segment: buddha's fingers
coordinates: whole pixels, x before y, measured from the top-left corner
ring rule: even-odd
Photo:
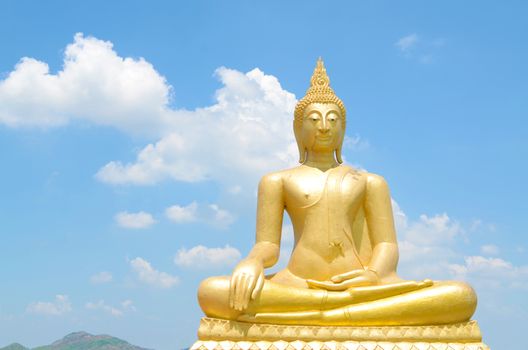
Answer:
[[[351,279],[355,277],[359,276],[364,273],[365,270],[363,269],[357,269],[348,272],[333,276],[331,279],[332,282],[337,283],[341,282],[345,280]]]
[[[235,309],[239,311],[243,311],[243,296],[244,292],[247,287],[247,277],[249,277],[245,274],[241,274],[241,277],[240,277],[236,286],[235,297]]]
[[[256,298],[262,289],[264,285],[265,279],[264,274],[260,274],[257,279],[255,286],[251,294],[251,300],[257,299]]]
[[[343,286],[347,289],[355,287],[368,286],[377,285],[377,281],[374,279],[369,277],[369,276],[362,275],[351,279],[349,279],[340,283]]]
[[[322,318],[322,311],[301,311],[299,312],[289,312],[277,313],[273,312],[267,313],[258,313],[254,315],[242,315],[237,318],[238,321],[256,323],[266,323],[289,324],[294,324],[303,320],[316,320]]]
[[[309,279],[305,280],[310,288],[323,289],[330,291],[344,291],[353,287],[373,285],[373,281],[366,276],[359,276],[354,278],[345,280],[341,282],[337,283],[325,281],[320,281]]]
[[[235,304],[236,290],[238,283],[239,278],[240,280],[240,275],[238,274],[234,274],[231,279],[230,281],[229,296],[229,306],[233,309],[235,309]]]
[[[337,283],[307,279],[306,281],[309,287],[311,288],[318,289],[322,289],[330,291],[343,291],[347,289],[349,287],[344,283]]]
[[[248,276],[247,281],[246,279],[246,284],[244,287],[244,289],[242,297],[242,310],[244,310],[247,308],[251,293],[255,285],[256,280],[254,276]]]
[[[432,280],[426,280],[422,281],[407,281],[391,284],[359,287],[355,287],[348,290],[352,297],[354,303],[370,301],[381,299],[406,293],[422,289],[433,285]]]

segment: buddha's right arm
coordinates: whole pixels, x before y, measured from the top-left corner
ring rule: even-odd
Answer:
[[[373,249],[371,258],[368,264],[367,268],[374,271],[382,281],[396,279],[396,269],[399,255],[392,209],[391,198],[388,185],[383,177],[373,174],[369,174],[367,189],[365,200],[365,215],[369,229],[369,236]]]
[[[277,243],[265,242],[259,242],[254,245],[251,251],[246,259],[253,259],[261,263],[264,268],[272,267],[278,260],[280,247]]]
[[[256,238],[256,242],[248,257],[260,260],[265,268],[271,267],[278,261],[279,255],[284,206],[282,178],[279,174],[274,173],[264,176],[259,183],[257,207]]]
[[[282,194],[282,180],[280,176],[275,174],[271,174],[263,177],[259,185],[257,209],[256,238],[256,242],[248,256],[237,265],[231,277],[230,288],[230,305],[233,309],[241,311],[246,309],[250,300],[256,297],[264,285],[264,268],[273,266],[278,261],[279,255],[281,233],[284,205]]]

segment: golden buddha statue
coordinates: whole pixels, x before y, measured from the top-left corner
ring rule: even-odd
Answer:
[[[198,291],[199,303],[208,319],[237,325],[236,330],[255,325],[291,326],[312,326],[336,328],[345,327],[404,327],[466,324],[475,311],[477,300],[474,290],[464,282],[416,281],[404,281],[397,275],[398,249],[388,184],[381,176],[358,170],[343,164],[341,154],[346,122],[346,112],[343,102],[335,95],[321,59],[319,58],[306,95],[296,104],[293,126],[300,154],[300,166],[265,175],[259,183],[256,231],[256,242],[249,255],[237,265],[231,276],[209,278],[202,282]],[[295,243],[287,268],[267,277],[263,271],[278,262],[284,210],[289,214],[294,230]],[[213,338],[210,331],[202,331],[204,339],[230,340],[219,332]],[[239,340],[249,340],[247,331]],[[278,339],[285,339],[284,331]]]

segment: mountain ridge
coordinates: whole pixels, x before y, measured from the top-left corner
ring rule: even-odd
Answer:
[[[17,343],[13,343],[5,347],[0,348],[0,350],[151,350],[153,349],[144,348],[131,344],[124,340],[105,334],[95,335],[82,331],[81,331],[71,333],[56,341],[48,345],[39,346],[34,348],[29,348]]]

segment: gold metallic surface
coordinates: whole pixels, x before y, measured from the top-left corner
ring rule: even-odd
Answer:
[[[197,341],[189,350],[489,350],[488,346],[481,342],[463,343],[452,342],[448,343],[442,342],[402,342],[348,341],[341,342],[337,341],[326,341],[328,342],[316,341],[306,342],[298,340],[293,342],[281,341],[259,341],[255,342],[251,341]]]
[[[397,342],[442,342],[446,343],[453,342],[476,343],[481,342],[482,338],[480,330],[476,321],[444,325],[420,326],[377,326],[355,327],[350,326],[344,327],[322,326],[299,326],[260,324],[256,324],[219,319],[202,318],[198,332],[198,338],[203,341],[222,341],[228,339],[232,341],[264,341],[273,342],[282,340],[290,342],[300,340],[305,342],[316,341],[374,341]]]
[[[207,317],[254,325],[259,324],[303,326],[346,327],[385,327],[451,325],[468,323],[476,307],[477,299],[474,290],[464,282],[446,281],[406,281],[397,276],[398,248],[388,185],[381,176],[355,169],[341,162],[341,149],[345,132],[345,107],[330,86],[323,62],[319,59],[306,96],[300,100],[295,110],[294,131],[299,148],[301,165],[266,175],[261,179],[258,192],[256,242],[249,255],[237,265],[231,276],[212,277],[202,282],[198,292],[199,303]],[[294,230],[295,243],[287,267],[274,275],[266,276],[263,271],[278,262],[283,215],[285,211],[290,217]],[[462,343],[468,339],[462,337],[455,342]],[[442,339],[433,337],[429,341]]]

